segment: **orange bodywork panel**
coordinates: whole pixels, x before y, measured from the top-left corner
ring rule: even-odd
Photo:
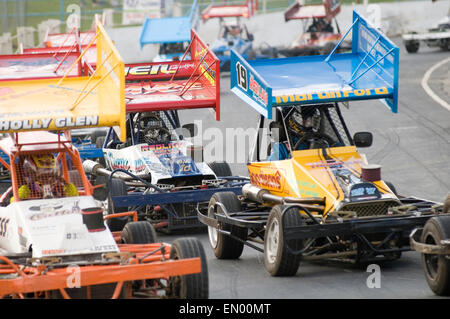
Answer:
[[[325,198],[325,213],[333,210],[344,198],[344,193],[336,179],[333,169],[340,168],[344,168],[352,172],[357,176],[361,177],[361,166],[366,163],[354,146],[327,148],[326,151],[327,158],[326,160],[322,149],[304,150],[292,152],[292,158],[284,160],[260,162],[255,162],[248,165],[249,176],[252,184],[264,189],[269,190],[272,194],[284,197],[306,198],[311,197],[316,197]],[[377,181],[373,183],[378,187],[381,193],[386,193],[389,189],[383,181]]]

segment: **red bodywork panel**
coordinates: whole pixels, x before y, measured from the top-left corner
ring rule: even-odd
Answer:
[[[340,0],[324,0],[323,4],[301,5],[298,1],[291,5],[284,13],[285,21],[296,19],[323,18],[324,18],[329,22],[340,12],[341,8],[340,4]]]
[[[247,0],[244,4],[240,5],[214,5],[212,4],[205,9],[202,13],[202,20],[204,21],[213,18],[240,17],[249,18],[254,15],[258,7],[258,0]]]
[[[191,29],[190,60],[148,63],[130,64],[125,66],[126,86],[125,90],[126,108],[127,112],[141,112],[188,109],[207,108],[213,108],[216,113],[216,120],[220,120],[220,62],[211,50],[203,43],[194,30]]]
[[[39,79],[61,77],[70,67],[76,61],[80,54],[79,52],[58,52],[54,53],[37,53],[9,55],[0,55],[0,81],[4,80]],[[78,66],[73,68],[68,76],[81,76],[81,62]]]

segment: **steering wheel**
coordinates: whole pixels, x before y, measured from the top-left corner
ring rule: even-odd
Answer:
[[[171,138],[171,133],[167,128],[160,126],[150,126],[146,128],[145,128],[143,132],[143,139],[145,143],[151,144],[162,143],[166,143],[170,142]]]
[[[293,150],[297,150],[299,145],[303,142],[307,140],[313,140],[310,144],[309,149],[312,149],[324,147],[329,147],[333,146],[336,142],[330,136],[325,133],[319,132],[314,132],[314,131],[310,129],[306,130],[304,134],[302,135],[300,134],[296,131],[290,128],[290,132],[297,136],[299,138],[298,140],[293,147]],[[320,147],[317,146],[319,145]]]

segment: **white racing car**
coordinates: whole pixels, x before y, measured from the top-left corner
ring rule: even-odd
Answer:
[[[104,139],[103,149],[104,161],[96,162],[88,160],[83,163],[86,172],[92,176],[96,184],[108,185],[109,194],[107,200],[109,213],[116,213],[131,210],[138,211],[139,219],[149,221],[158,229],[166,231],[180,229],[204,227],[197,219],[196,207],[205,208],[213,192],[230,191],[241,194],[242,177],[233,177],[229,165],[223,162],[205,163],[201,147],[195,146],[184,137],[196,135],[196,128],[192,123],[181,127],[178,113],[179,109],[210,108],[216,110],[216,120],[220,117],[219,78],[219,61],[209,49],[198,37],[193,30],[189,55],[191,59],[186,61],[130,65],[126,67],[126,90],[127,142],[120,142],[112,128]],[[129,219],[125,216],[121,219],[111,219],[108,226],[113,230],[121,230]]]
[[[421,41],[425,43],[428,47],[439,47],[443,50],[450,50],[450,11],[449,15],[438,22],[437,26],[428,30],[428,32],[416,33],[418,32],[413,32],[402,35],[403,41],[406,49],[408,53],[416,53],[419,49]]]

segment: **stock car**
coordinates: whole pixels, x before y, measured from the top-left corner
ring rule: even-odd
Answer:
[[[195,0],[192,5],[190,10],[185,16],[177,17],[153,18],[146,18],[143,24],[140,36],[140,44],[141,48],[148,44],[153,45],[159,45],[158,53],[154,59],[153,57],[153,62],[161,62],[182,60],[190,41],[190,29],[197,29],[199,18],[199,9],[197,4],[197,0]]]
[[[180,127],[179,110],[189,109],[212,108],[216,114],[216,120],[220,120],[220,72],[218,59],[191,29],[190,59],[160,63],[151,62],[126,66],[126,88],[127,136],[126,142],[119,141],[112,127],[104,139],[103,146],[103,162],[85,161],[83,166],[96,183],[108,186],[109,196],[105,198],[109,212],[114,213],[130,210],[137,210],[140,220],[149,220],[157,230],[169,232],[178,229],[205,227],[197,221],[196,207],[205,208],[212,193],[220,191],[230,191],[240,193],[240,182],[238,177],[233,177],[229,165],[224,162],[204,163],[202,146],[193,144],[188,137],[195,135],[195,126],[191,123]],[[128,217],[110,220],[109,227],[115,230],[121,230],[127,221]]]
[[[287,47],[277,48],[278,53],[283,56],[287,57],[303,55],[312,55],[329,54],[339,43],[338,52],[348,51],[350,48],[349,42],[346,41],[341,43],[342,35],[337,21],[335,17],[340,12],[341,0],[328,0],[318,1],[314,0],[302,3],[299,1],[294,2],[291,6],[287,8],[284,14],[285,21],[302,20],[302,33]]]
[[[101,55],[112,68],[105,68],[101,63],[96,75],[72,78],[13,81],[3,82],[1,87],[9,89],[0,102],[0,111],[8,120],[4,121],[0,132],[7,134],[0,141],[0,149],[9,157],[9,163],[0,158],[1,163],[11,171],[11,187],[1,196],[0,219],[0,298],[121,298],[139,297],[208,298],[208,278],[206,262],[201,244],[194,238],[179,238],[171,244],[158,243],[154,228],[150,223],[137,220],[136,212],[124,212],[118,216],[110,214],[106,217],[99,204],[102,188],[92,186],[84,171],[78,149],[72,145],[70,129],[109,126],[117,127],[120,140],[125,141],[125,120],[124,81],[115,81],[123,76],[124,64],[102,26],[97,24],[97,35],[101,48]],[[103,218],[117,218],[124,215],[133,215],[133,222],[127,223],[122,232],[112,232],[107,226]],[[61,105],[68,106],[61,112]]]
[[[273,48],[269,47],[264,50],[257,50],[253,46],[254,36],[248,31],[247,27],[241,18],[245,18],[249,19],[253,16],[257,9],[258,4],[257,0],[246,0],[244,4],[238,5],[220,5],[210,4],[201,14],[203,22],[215,18],[219,18],[219,36],[211,46],[211,50],[216,54],[220,61],[220,67],[221,71],[230,71],[230,54],[231,50],[235,50],[247,59],[255,59],[272,57],[276,57],[276,52]]]
[[[352,30],[352,53],[248,61],[232,50],[231,91],[261,114],[257,134],[250,156],[248,167],[250,182],[243,186],[241,196],[226,192],[213,194],[206,213],[198,211],[199,220],[208,226],[209,245],[218,259],[238,259],[245,245],[264,253],[265,268],[271,276],[292,276],[296,274],[302,260],[336,259],[362,264],[383,260],[392,261],[401,257],[403,251],[411,250],[408,237],[413,229],[423,226],[430,218],[448,218],[438,203],[418,198],[399,195],[392,184],[381,179],[381,167],[368,161],[356,148],[371,146],[373,136],[370,132],[358,132],[351,136],[340,110],[339,103],[380,98],[393,112],[397,114],[399,49],[386,37],[354,11]],[[265,151],[261,130],[271,118],[270,127],[272,139],[269,155]]]
[[[424,32],[420,33],[414,32],[407,33],[402,35],[403,42],[408,53],[414,53],[418,52],[420,45],[421,41],[425,43],[428,47],[438,47],[446,51],[450,50],[450,14],[449,14],[437,23],[437,26],[428,30],[428,32]]]

